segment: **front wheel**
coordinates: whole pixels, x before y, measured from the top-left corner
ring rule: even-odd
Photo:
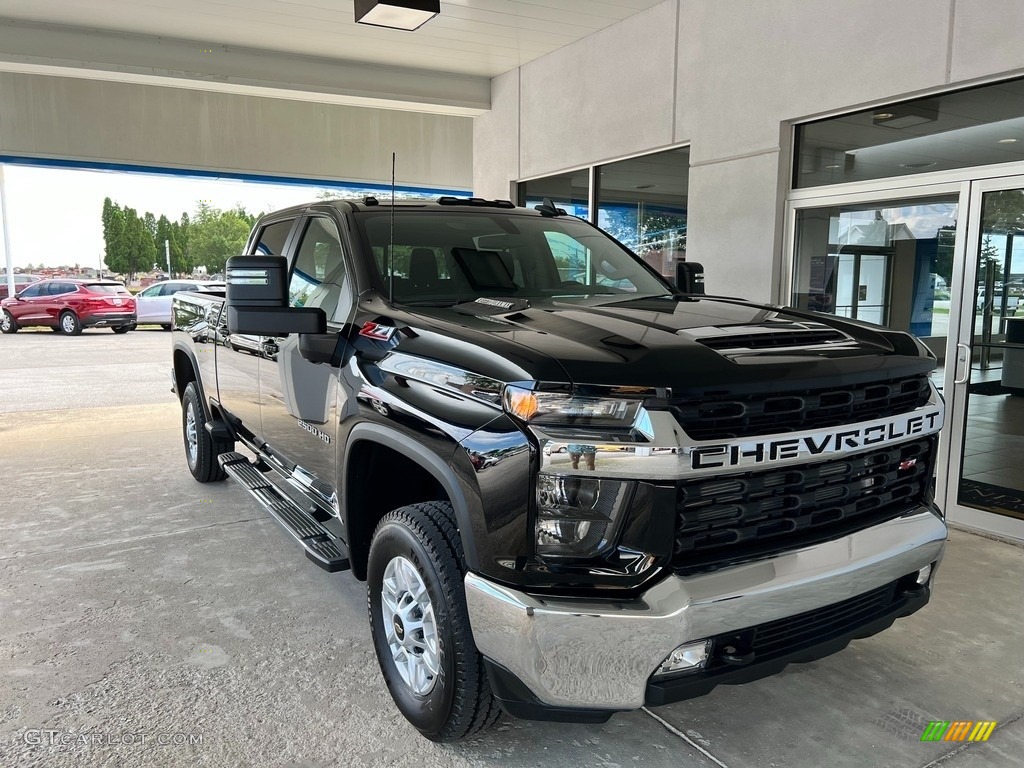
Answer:
[[[428,740],[451,743],[468,737],[493,724],[501,713],[493,696],[481,656],[473,641],[463,588],[464,560],[462,545],[451,504],[437,501],[411,505],[392,511],[380,521],[374,534],[368,560],[368,609],[375,649],[385,681],[398,709]]]
[[[169,331],[173,329],[171,324],[161,324],[161,329],[165,331]]]
[[[123,325],[125,326],[112,327],[112,331],[117,334],[122,334],[126,333],[131,329],[131,325]]]
[[[19,327],[11,314],[6,310],[4,310],[0,319],[0,332],[7,334],[11,334],[16,333]]]
[[[82,326],[78,317],[72,311],[64,311],[59,318],[59,325],[61,332],[67,335],[79,335],[82,331]]]
[[[233,450],[233,443],[214,440],[204,427],[203,411],[199,392],[195,382],[190,382],[185,389],[182,400],[182,426],[187,465],[194,478],[199,482],[204,483],[223,480],[226,475],[217,460],[218,455]]]

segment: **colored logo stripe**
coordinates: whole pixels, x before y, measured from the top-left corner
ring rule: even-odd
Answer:
[[[974,729],[969,736],[969,741],[987,741],[997,724],[998,723],[994,722],[978,722]]]
[[[988,740],[998,723],[993,721],[931,721],[925,728],[921,737],[921,741],[962,741],[983,742]]]
[[[921,737],[921,741],[941,741],[950,725],[950,721],[931,721],[926,727]]]

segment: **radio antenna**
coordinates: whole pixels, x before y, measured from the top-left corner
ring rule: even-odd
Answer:
[[[395,268],[394,241],[395,203],[395,179],[396,153],[392,152],[391,200],[389,256],[389,304],[394,303],[394,272]]]

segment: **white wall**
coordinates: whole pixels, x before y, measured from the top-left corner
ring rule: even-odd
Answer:
[[[763,300],[780,299],[784,196],[789,183],[791,122],[839,110],[851,110],[984,78],[1024,73],[1024,48],[1014,31],[1024,26],[1024,2],[1009,0],[670,0],[492,81],[492,113],[475,119],[474,191],[478,195],[507,197],[510,180],[540,176],[685,142],[691,147],[687,256],[705,264],[708,289]],[[510,151],[507,138],[516,131],[519,151]],[[504,151],[484,154],[499,144]],[[508,84],[520,79],[519,90]]]
[[[0,72],[0,154],[334,180],[386,182],[391,178],[391,151],[397,152],[397,183],[407,185],[470,189],[472,182],[472,121],[467,117],[309,102],[166,87],[75,78]]]

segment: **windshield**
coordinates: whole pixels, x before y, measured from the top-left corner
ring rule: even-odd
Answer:
[[[452,304],[489,296],[535,298],[616,294],[663,295],[672,290],[634,256],[596,228],[571,217],[540,217],[491,212],[484,213],[423,211],[395,211],[393,249],[391,213],[385,210],[356,217],[366,243],[373,251],[377,275],[386,293],[393,268],[395,302],[410,304]]]

